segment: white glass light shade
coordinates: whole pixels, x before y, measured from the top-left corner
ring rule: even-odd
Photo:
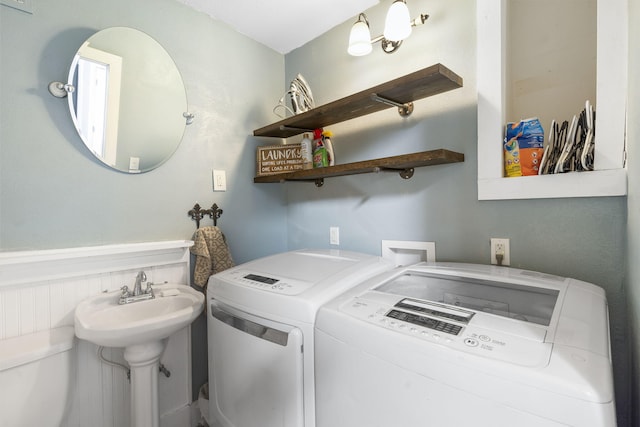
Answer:
[[[396,0],[391,6],[388,11],[386,17],[384,32],[383,31],[384,38],[390,41],[400,41],[406,39],[411,33],[411,21],[409,11],[406,3],[402,0]]]
[[[353,26],[351,30],[349,40],[348,53],[353,56],[361,56],[369,54],[372,50],[370,30],[366,21],[359,18]]]

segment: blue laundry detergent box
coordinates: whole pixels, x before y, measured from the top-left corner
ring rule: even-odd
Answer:
[[[542,158],[544,150],[544,130],[538,118],[531,118],[507,124],[503,145],[505,161],[505,176],[509,177],[516,176],[538,175],[539,168]]]

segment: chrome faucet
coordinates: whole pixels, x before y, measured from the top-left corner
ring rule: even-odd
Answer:
[[[138,296],[142,293],[142,289],[141,286],[143,281],[146,282],[147,278],[145,273],[143,272],[145,271],[141,271],[137,274],[133,291],[133,296]]]
[[[145,272],[141,271],[137,274],[134,286],[133,291],[129,291],[128,287],[126,285],[121,288],[121,294],[119,300],[119,304],[126,304],[138,301],[144,300],[151,299],[155,298],[154,292],[152,288],[152,284],[148,281],[145,291],[142,290],[142,282],[146,282],[147,278]]]

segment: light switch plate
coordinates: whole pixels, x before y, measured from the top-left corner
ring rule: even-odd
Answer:
[[[140,157],[130,157],[129,166],[129,172],[139,172]]]
[[[339,233],[339,227],[334,226],[330,226],[330,244],[333,245],[338,245],[340,244]]]

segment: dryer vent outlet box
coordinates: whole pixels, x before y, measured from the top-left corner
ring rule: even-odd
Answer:
[[[382,246],[381,253],[382,257],[391,261],[397,266],[405,266],[415,264],[421,262],[436,262],[435,246],[435,242],[403,241],[382,240]]]

